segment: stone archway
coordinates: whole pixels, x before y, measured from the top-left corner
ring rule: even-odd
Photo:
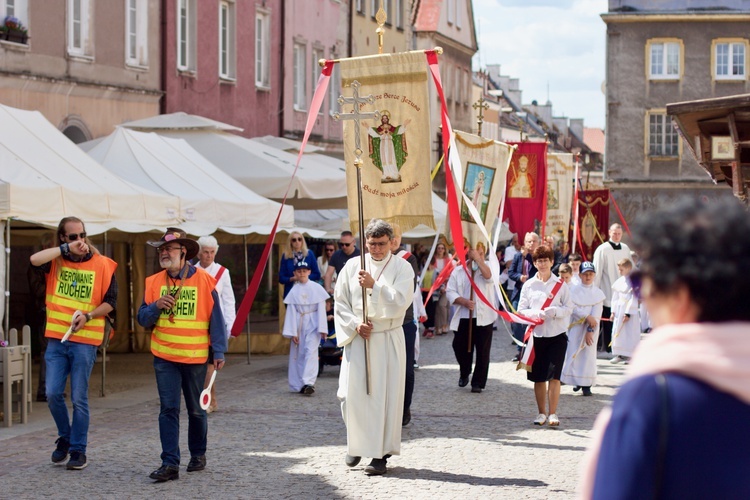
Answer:
[[[64,119],[60,127],[64,135],[70,139],[73,143],[78,144],[91,140],[93,138],[88,128],[83,120],[78,115],[70,115]]]

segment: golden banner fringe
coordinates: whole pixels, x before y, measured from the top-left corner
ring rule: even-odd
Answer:
[[[481,149],[489,147],[494,145],[495,141],[491,139],[485,142],[480,143],[476,144],[469,142],[462,138],[460,134],[455,134],[456,140],[466,147],[474,149]]]

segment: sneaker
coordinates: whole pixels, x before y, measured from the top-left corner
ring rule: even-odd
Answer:
[[[302,393],[305,395],[311,395],[315,392],[314,387],[309,385],[305,385],[302,390]]]
[[[356,456],[351,456],[347,454],[345,457],[345,464],[349,467],[355,467],[360,462],[361,458],[362,457]]]
[[[559,426],[560,422],[556,414],[551,414],[549,417],[548,421],[548,425],[551,426]]]
[[[540,413],[536,418],[533,423],[536,425],[541,426],[545,424],[547,420],[546,414]]]
[[[387,471],[387,463],[386,459],[382,458],[380,459],[374,459],[365,467],[364,471],[366,475],[384,475]]]
[[[164,482],[179,479],[179,469],[177,466],[163,465],[160,468],[154,471],[148,476],[152,479],[158,482]]]
[[[618,355],[618,356],[613,357],[610,361],[611,364],[618,364],[624,362],[625,362],[625,358],[622,358],[624,357]]]
[[[413,366],[414,369],[417,370],[420,368],[419,364],[415,362]]]
[[[66,466],[67,470],[81,470],[88,466],[86,456],[83,452],[77,451],[70,451],[70,459]]]
[[[187,472],[201,471],[205,469],[206,463],[206,458],[204,454],[200,456],[192,456],[187,467]]]
[[[57,447],[51,456],[51,461],[54,463],[60,463],[64,461],[68,456],[70,444],[67,438],[59,437],[56,442]]]

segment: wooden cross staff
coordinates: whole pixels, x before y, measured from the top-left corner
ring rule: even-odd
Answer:
[[[361,84],[355,79],[351,84],[352,90],[352,97],[339,96],[338,102],[342,107],[346,104],[353,104],[352,113],[334,113],[333,118],[337,120],[350,120],[354,122],[355,157],[354,164],[357,175],[357,189],[358,209],[361,269],[365,270],[366,266],[365,255],[365,238],[364,231],[361,169],[363,164],[360,131],[360,120],[368,118],[380,119],[380,114],[378,110],[371,112],[361,112],[360,107],[365,104],[374,105],[375,99],[373,95],[359,97],[359,89]],[[371,394],[371,384],[369,338],[364,343],[367,396]],[[363,285],[362,293],[363,323],[367,323],[367,291]]]

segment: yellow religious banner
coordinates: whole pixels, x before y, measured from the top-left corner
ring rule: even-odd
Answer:
[[[484,233],[490,236],[494,226],[498,220],[500,205],[506,189],[506,177],[513,149],[512,145],[492,140],[488,140],[476,135],[454,130],[457,151],[461,161],[460,169],[453,166],[455,176],[461,175],[461,179],[455,183],[461,209],[460,214],[464,236],[470,241],[472,248],[476,248],[477,243],[482,242],[486,248],[488,243]],[[482,226],[477,223],[477,214]]]
[[[556,242],[562,241],[569,244],[568,239],[574,193],[574,179],[575,171],[573,155],[569,153],[563,153],[547,152],[547,159],[548,172],[547,177],[547,185],[548,189],[547,198],[546,224],[544,234],[548,236],[553,236]]]
[[[356,172],[354,165],[358,145],[363,163],[361,168],[362,186],[363,218],[365,225],[371,218],[379,218],[399,225],[403,232],[421,224],[434,229],[430,174],[430,133],[427,64],[423,53],[401,53],[340,60],[341,69],[344,125],[344,147],[347,170],[347,188],[350,223],[353,231],[358,231],[358,190]]]

